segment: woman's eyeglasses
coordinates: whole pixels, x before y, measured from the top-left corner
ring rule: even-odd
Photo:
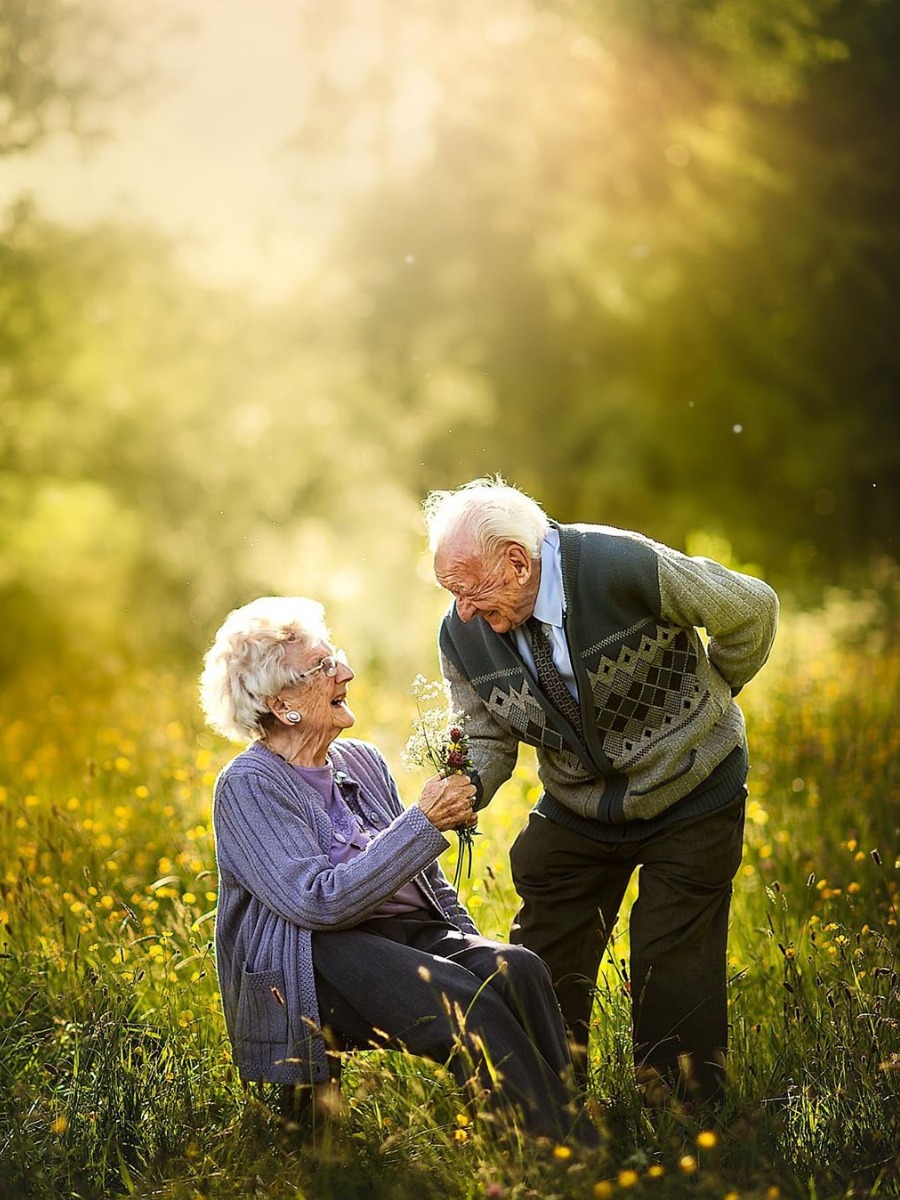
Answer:
[[[293,672],[291,682],[296,684],[307,681],[321,671],[327,677],[334,677],[340,665],[348,666],[348,660],[345,651],[338,649],[333,654],[325,656],[317,665],[303,672]]]

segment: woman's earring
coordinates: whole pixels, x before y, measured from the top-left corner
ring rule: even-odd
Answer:
[[[300,713],[294,710],[287,710],[284,715],[287,721],[293,725],[297,725],[302,721],[302,717]]]

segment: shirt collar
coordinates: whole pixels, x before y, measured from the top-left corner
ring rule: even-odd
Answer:
[[[533,614],[540,622],[560,628],[563,624],[563,594],[560,544],[558,530],[551,526],[543,540],[541,546],[541,578]]]

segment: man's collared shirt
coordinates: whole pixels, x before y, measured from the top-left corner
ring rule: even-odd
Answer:
[[[573,697],[578,698],[577,687],[563,627],[564,605],[560,543],[558,531],[552,527],[545,536],[541,546],[541,577],[533,615],[544,627],[551,649],[554,664]],[[512,631],[517,650],[532,673],[536,675],[532,650],[524,623]]]

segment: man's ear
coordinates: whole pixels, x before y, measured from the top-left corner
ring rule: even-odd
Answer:
[[[517,580],[521,585],[530,579],[534,569],[534,559],[520,543],[510,542],[505,550],[508,561],[513,565]]]

